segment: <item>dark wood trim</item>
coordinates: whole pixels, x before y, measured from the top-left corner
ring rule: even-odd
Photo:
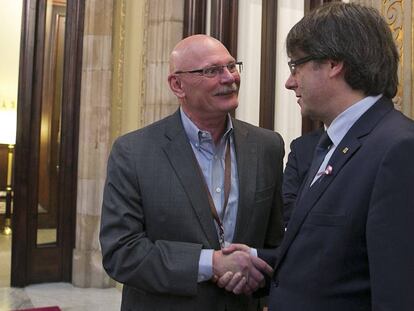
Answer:
[[[26,174],[29,177],[23,182],[28,183],[28,196],[25,208],[28,209],[29,217],[26,225],[27,229],[27,253],[26,264],[27,268],[26,285],[32,283],[32,275],[34,270],[34,266],[32,260],[36,256],[35,252],[37,236],[38,208],[38,186],[39,162],[41,118],[42,105],[44,57],[45,37],[44,32],[46,20],[46,16],[47,0],[37,0],[36,7],[35,41],[34,50],[34,56],[32,65],[34,69],[34,75],[33,77],[31,110],[30,129],[30,140],[28,148],[31,153],[25,155],[27,161],[28,159],[30,166]],[[18,236],[15,231],[12,236]]]
[[[304,0],[304,13],[306,14],[313,9],[323,4],[324,2],[324,0]]]
[[[184,21],[183,34],[183,38],[196,34],[206,34],[206,16],[207,0],[185,0],[184,7]]]
[[[34,81],[34,69],[33,65],[34,61],[36,21],[36,12],[37,0],[24,0],[23,5],[21,35],[18,97],[17,114],[17,123],[14,174],[14,212],[12,218],[12,228],[13,232],[12,239],[11,274],[11,286],[23,286],[27,284],[27,276],[28,234],[28,221],[30,217],[30,208],[28,208],[29,198],[31,184],[27,180],[32,181],[30,174],[30,162],[26,157],[31,154],[30,146],[31,134],[32,102],[33,96],[32,92]]]
[[[8,145],[6,144],[0,144],[0,191],[5,191],[7,186],[7,180],[8,162]]]
[[[309,12],[309,11],[322,5],[325,3],[334,2],[338,2],[342,0],[304,0],[304,10],[305,14]]]
[[[232,56],[237,59],[237,49],[238,27],[238,0],[211,0],[211,12],[210,35],[215,38],[216,38],[222,42],[226,47],[229,51]]]
[[[275,112],[275,92],[276,70],[276,49],[277,41],[276,43],[277,36],[276,32],[277,26],[277,0],[262,0],[262,20],[261,43],[261,61],[260,84],[260,103],[259,126],[268,129],[274,130]]]
[[[62,114],[61,145],[59,181],[60,190],[59,203],[61,213],[59,215],[59,224],[67,224],[57,231],[61,236],[57,238],[65,246],[61,248],[62,252],[62,281],[71,281],[72,277],[72,264],[73,250],[75,246],[76,230],[77,179],[79,135],[80,102],[81,92],[82,63],[83,47],[83,37],[85,6],[85,0],[68,0],[67,5],[65,43],[65,55],[63,85],[62,100]]]
[[[12,240],[11,285],[21,287],[31,283],[57,281],[71,281],[73,248],[75,243],[77,169],[80,98],[82,63],[82,52],[84,9],[84,0],[67,0],[67,8],[65,32],[65,55],[62,94],[62,113],[60,163],[58,194],[59,205],[58,220],[58,242],[50,245],[36,245],[37,229],[38,175],[40,123],[42,104],[42,96],[44,41],[44,16],[46,0],[24,0],[22,20],[17,117],[17,124],[14,175],[14,210],[12,220]]]

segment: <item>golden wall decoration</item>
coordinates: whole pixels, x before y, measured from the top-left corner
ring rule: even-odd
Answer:
[[[118,1],[114,1],[112,48],[113,56],[112,61],[113,65],[112,90],[111,121],[111,138],[112,142],[118,136],[142,127],[143,123],[143,111],[145,95],[146,56],[148,48],[147,36],[149,4],[148,0],[122,0]]]
[[[111,135],[112,141],[117,137],[121,135],[122,129],[121,122],[122,124],[123,90],[123,77],[125,53],[124,54],[125,46],[125,20],[126,0],[114,1],[113,32],[113,63],[114,67],[113,69],[112,92],[111,119]]]
[[[398,50],[400,58],[400,62],[398,70],[399,84],[397,94],[394,100],[395,107],[409,117],[414,119],[414,100],[412,96],[414,93],[414,83],[413,72],[414,58],[413,54],[414,48],[414,34],[412,21],[414,14],[414,7],[411,0],[350,0],[349,2],[357,3],[378,9],[384,17],[390,28]]]
[[[403,40],[404,36],[403,19],[403,6],[402,0],[383,0],[382,5],[381,12],[384,17],[390,28],[399,53],[400,60],[398,68],[398,72],[399,82],[397,94],[393,99],[395,107],[399,110],[403,111],[403,93],[404,77],[403,73],[404,59],[404,49]]]

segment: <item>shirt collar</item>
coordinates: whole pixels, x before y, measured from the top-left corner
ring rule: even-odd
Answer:
[[[183,126],[189,140],[191,144],[196,145],[201,144],[203,141],[211,139],[211,134],[207,131],[200,130],[192,121],[186,114],[180,106],[180,113]],[[229,114],[227,116],[227,127],[225,133],[221,139],[221,143],[229,137],[233,131],[233,127],[231,118]]]
[[[340,142],[349,130],[358,119],[371,107],[381,98],[382,94],[375,96],[368,96],[359,101],[348,108],[335,118],[331,124],[327,129],[328,134],[334,145],[338,146]]]

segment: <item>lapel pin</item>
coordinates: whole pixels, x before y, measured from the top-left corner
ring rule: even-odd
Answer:
[[[333,167],[331,165],[327,165],[324,171],[321,172],[316,175],[318,176],[327,175],[331,175],[333,172]]]
[[[333,167],[330,165],[328,165],[325,170],[324,173],[326,175],[331,175],[333,172]]]
[[[348,149],[350,148],[346,147],[341,151],[345,154],[350,150]]]

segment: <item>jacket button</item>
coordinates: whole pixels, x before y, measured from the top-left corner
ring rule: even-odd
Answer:
[[[278,287],[279,285],[279,281],[277,279],[273,279],[275,280],[272,280],[271,285],[272,283],[272,287]]]

